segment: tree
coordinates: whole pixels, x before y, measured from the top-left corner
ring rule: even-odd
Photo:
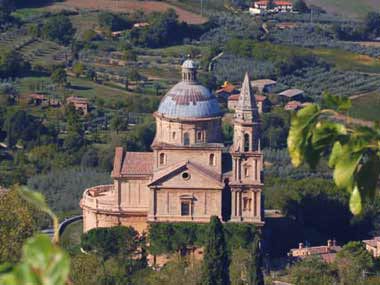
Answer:
[[[336,273],[331,265],[328,264],[322,260],[318,257],[310,257],[298,262],[292,266],[289,270],[290,281],[295,284],[300,285],[329,285],[337,283],[336,277]]]
[[[351,106],[351,102],[349,98],[328,95],[324,93],[323,105],[327,107],[325,110],[316,104],[311,104],[297,112],[293,114],[288,139],[288,148],[292,163],[295,167],[299,167],[305,162],[309,164],[312,169],[315,169],[322,155],[329,152],[329,165],[333,169],[333,176],[335,184],[341,189],[345,189],[351,194],[349,203],[352,214],[360,214],[362,211],[362,204],[367,201],[372,201],[375,196],[377,183],[380,173],[380,127],[375,125],[374,127],[363,126],[352,123],[350,118],[346,117],[344,113],[348,111]],[[346,118],[346,123],[336,121],[338,117]]]
[[[374,265],[374,261],[371,255],[365,248],[364,244],[361,242],[349,242],[338,252],[336,257],[335,264],[338,270],[338,274],[340,279],[341,284],[358,284],[358,281],[362,279],[365,272],[371,270]]]
[[[294,10],[299,12],[302,13],[309,13],[310,11],[310,10],[304,0],[298,0],[294,2],[293,8]]]
[[[380,13],[376,12],[369,12],[366,17],[365,20],[365,29],[367,33],[368,35],[369,33],[370,38],[374,38],[378,36],[380,36]]]
[[[258,235],[257,234],[251,246],[251,254],[250,258],[249,267],[247,268],[248,274],[248,285],[264,285],[264,278],[262,270],[262,258],[260,246],[260,239]]]
[[[50,17],[44,25],[42,31],[43,29],[43,34],[45,38],[54,41],[58,42],[60,44],[68,45],[72,40],[75,33],[75,30],[71,22],[69,17],[61,14],[56,16]]]
[[[65,86],[67,82],[67,75],[65,69],[62,67],[58,67],[52,72],[51,77],[52,82],[62,87],[63,86]]]
[[[133,49],[126,49],[124,52],[123,59],[127,61],[137,61],[137,54],[135,50]]]
[[[19,195],[16,189],[12,189],[4,194],[0,194],[0,264],[6,262],[10,262],[12,263],[18,261],[21,256],[21,252],[22,244],[38,229],[38,225],[36,217],[37,212],[26,203]]]
[[[217,216],[212,216],[210,222],[207,241],[206,246],[203,263],[203,274],[202,283],[206,285],[230,285],[229,272],[229,261],[224,233],[223,226],[221,222]]]
[[[79,75],[82,75],[84,71],[84,65],[80,62],[78,62],[73,66],[72,70],[77,78],[81,76]]]
[[[73,257],[71,261],[70,278],[74,284],[79,285],[99,285],[99,279],[102,274],[100,269],[102,265],[100,260],[96,255],[88,254],[78,254]]]
[[[120,132],[118,131],[124,131],[128,129],[128,117],[126,116],[122,116],[119,114],[114,114],[114,115],[111,120],[110,124],[110,128],[118,133]]]
[[[25,74],[30,71],[30,63],[26,61],[25,60],[21,54],[14,50],[7,50],[0,52],[0,77],[10,77],[21,76]]]

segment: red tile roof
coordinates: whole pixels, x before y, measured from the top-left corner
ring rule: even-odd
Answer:
[[[126,152],[124,160],[122,166],[121,171],[121,175],[152,175],[153,173],[153,153],[151,152]]]
[[[239,99],[240,94],[235,94],[237,95],[232,95],[228,97],[228,100],[231,101],[238,101]]]
[[[234,94],[236,95],[232,95],[228,97],[228,100],[231,101],[238,101],[239,99],[240,94]],[[257,102],[262,102],[267,99],[265,98],[267,97],[260,95],[255,95],[255,98]]]

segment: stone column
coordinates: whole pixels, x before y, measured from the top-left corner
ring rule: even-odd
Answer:
[[[234,219],[236,216],[236,193],[232,188],[231,191],[231,204],[232,202],[231,209],[231,219]]]

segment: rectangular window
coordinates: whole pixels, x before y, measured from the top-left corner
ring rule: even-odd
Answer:
[[[189,216],[190,214],[190,202],[181,202],[181,216]]]

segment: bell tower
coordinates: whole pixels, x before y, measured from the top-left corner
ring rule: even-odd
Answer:
[[[234,133],[233,144],[230,151],[232,158],[233,169],[230,183],[231,193],[231,221],[240,222],[249,222],[261,225],[263,224],[261,197],[263,186],[261,175],[263,168],[263,155],[260,148],[260,127],[261,123],[255,98],[248,74],[246,72],[242,86],[234,118]]]

